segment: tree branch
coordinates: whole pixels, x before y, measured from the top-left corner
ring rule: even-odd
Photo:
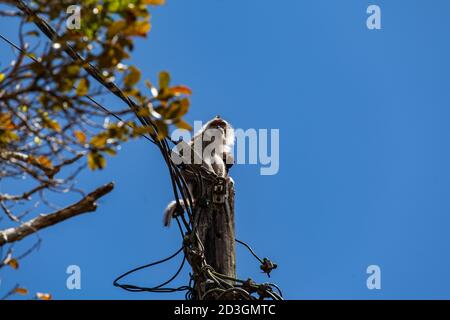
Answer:
[[[95,201],[113,190],[114,186],[113,183],[108,183],[90,193],[78,202],[60,210],[49,214],[42,214],[30,220],[15,228],[11,228],[0,231],[0,247],[7,243],[12,243],[20,240],[27,236],[47,227],[51,226],[73,217],[88,212],[96,211],[97,205]]]
[[[16,11],[7,11],[3,10],[1,11],[0,12],[0,16],[7,17],[14,17],[23,16],[23,13]]]

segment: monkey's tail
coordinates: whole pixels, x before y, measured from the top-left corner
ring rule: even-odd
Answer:
[[[171,201],[166,208],[164,212],[163,220],[164,226],[169,227],[173,218],[176,214],[178,208],[177,203],[176,201]],[[186,210],[186,208],[183,200],[180,200],[180,204],[183,210]]]

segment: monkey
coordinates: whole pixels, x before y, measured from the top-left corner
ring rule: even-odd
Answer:
[[[232,153],[235,137],[234,130],[230,124],[219,116],[216,116],[205,124],[193,137],[188,143],[181,142],[182,152],[189,151],[182,155],[185,162],[187,160],[192,162],[190,162],[201,166],[211,173],[221,178],[226,178],[230,169],[233,164],[234,160]],[[172,219],[175,215],[177,211],[187,209],[183,200],[180,200],[181,209],[178,207],[176,201],[171,201],[166,208],[164,212],[163,221],[164,226],[169,227]],[[187,181],[189,191],[192,196],[193,205],[197,202],[193,194],[195,187],[192,181]]]

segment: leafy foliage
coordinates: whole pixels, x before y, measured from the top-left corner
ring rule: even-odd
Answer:
[[[23,190],[14,194],[0,193],[0,205],[7,219],[14,224],[21,224],[23,216],[31,214],[38,209],[36,195],[47,205],[49,195],[54,193],[81,192],[81,187],[77,185],[75,178],[82,168],[88,167],[92,170],[105,168],[108,156],[116,155],[121,144],[145,134],[157,135],[153,128],[143,127],[136,122],[135,114],[125,106],[114,111],[122,117],[123,121],[112,121],[111,115],[99,106],[97,101],[111,94],[86,74],[81,63],[71,59],[63,52],[69,43],[88,64],[100,69],[106,82],[115,82],[139,107],[139,115],[151,118],[159,132],[157,138],[164,138],[172,125],[185,129],[191,128],[182,118],[189,111],[191,90],[183,85],[171,85],[170,73],[163,71],[159,74],[157,87],[147,80],[140,90],[144,76],[137,65],[129,65],[136,38],[146,37],[151,28],[149,5],[163,5],[165,0],[82,0],[80,29],[70,29],[65,26],[68,18],[67,8],[72,5],[79,5],[80,1],[56,0],[34,0],[30,4],[35,12],[57,30],[60,38],[51,44],[30,19],[23,15],[7,18],[20,20],[11,23],[18,26],[18,44],[22,50],[15,50],[14,61],[1,61],[1,66],[7,66],[0,70],[0,178],[3,183],[11,179],[24,179]],[[0,256],[0,268],[7,265],[16,269],[20,266],[9,250],[7,257]],[[26,289],[18,287],[13,293],[24,295],[29,294]],[[36,298],[46,300],[52,297],[48,294],[36,294]]]

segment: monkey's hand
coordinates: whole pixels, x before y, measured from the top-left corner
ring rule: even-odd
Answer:
[[[228,152],[224,152],[223,155],[223,160],[225,164],[227,171],[227,173],[232,166],[233,166],[235,161],[233,156],[232,154]]]

